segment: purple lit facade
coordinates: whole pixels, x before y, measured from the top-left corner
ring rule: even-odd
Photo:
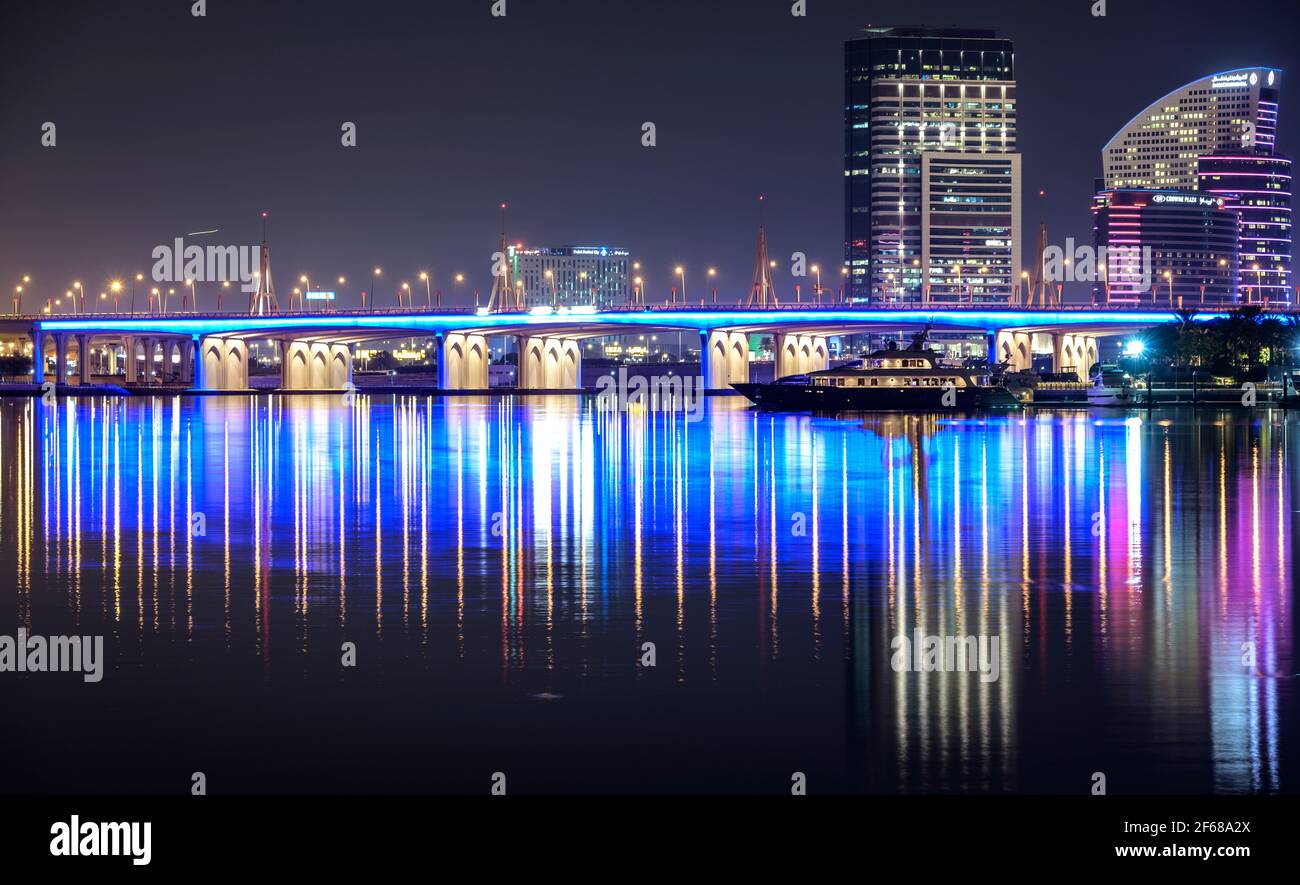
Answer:
[[[1200,192],[1228,197],[1236,203],[1241,220],[1239,249],[1241,273],[1239,284],[1239,300],[1248,303],[1292,302],[1292,255],[1291,160],[1282,156],[1238,152],[1203,156],[1198,159],[1197,170]]]
[[[1177,190],[1152,190],[1132,188],[1103,191],[1094,198],[1094,247],[1106,258],[1094,285],[1093,298],[1095,304],[1138,304],[1143,302],[1177,307],[1204,304],[1232,304],[1237,302],[1239,218],[1232,199]]]

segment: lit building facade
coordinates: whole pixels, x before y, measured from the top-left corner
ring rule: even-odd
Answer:
[[[1021,246],[1017,235],[1021,228],[1021,156],[1017,153],[968,154],[927,152],[922,155],[921,254],[919,260],[923,302],[1006,302],[1017,283],[1021,260]]]
[[[522,283],[527,306],[594,306],[602,309],[630,304],[629,250],[606,246],[572,246],[548,248],[511,248],[510,254],[514,279]]]
[[[1281,155],[1256,155],[1239,152],[1204,156],[1198,159],[1198,176],[1201,192],[1227,197],[1235,202],[1240,218],[1240,261],[1239,298],[1245,302],[1290,302],[1292,298],[1292,213],[1291,208],[1292,162]]]
[[[1238,259],[1239,215],[1231,198],[1169,189],[1159,190],[1133,188],[1103,191],[1094,198],[1094,246],[1104,266],[1098,269],[1098,281],[1094,283],[1093,298],[1095,304],[1136,304],[1144,302],[1177,307],[1204,304],[1235,304],[1238,299]]]
[[[930,260],[958,261],[952,236],[968,241],[1006,239],[1008,244],[997,262],[985,254],[975,266],[1018,265],[1019,215],[1016,211],[1010,236],[980,237],[973,229],[967,234],[955,233],[956,215],[929,223],[923,207],[928,198],[932,203],[943,187],[951,187],[948,197],[961,198],[965,185],[950,181],[953,156],[986,157],[1017,153],[1014,44],[991,31],[871,28],[866,37],[845,43],[845,259],[848,299],[859,302],[882,299],[920,301],[931,291],[952,289],[955,264],[929,265]],[[1011,293],[1010,284],[988,282],[979,287],[989,300],[1006,300]],[[924,156],[932,152],[943,156],[938,166],[925,167]],[[927,231],[947,238],[941,243],[926,243]],[[965,215],[974,215],[975,202],[969,202]],[[1019,189],[1019,172],[1016,164],[1014,188]],[[991,183],[996,176],[990,175],[982,183]]]
[[[1229,71],[1209,76],[1175,90],[1143,110],[1115,135],[1103,149],[1104,185],[1105,190],[1135,188],[1197,190],[1197,159],[1208,154],[1243,150],[1248,153],[1273,154],[1276,144],[1281,70],[1262,67]]]

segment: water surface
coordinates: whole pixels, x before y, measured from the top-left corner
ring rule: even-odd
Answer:
[[[736,399],[709,399],[703,415],[602,412],[579,398],[455,399],[367,396],[3,400],[0,404],[0,574],[0,634],[104,634],[109,667],[101,684],[62,674],[1,674],[0,791],[187,793],[192,771],[205,772],[211,792],[486,792],[493,772],[506,772],[511,792],[784,792],[801,771],[813,792],[1086,792],[1101,771],[1111,793],[1297,791],[1297,667],[1293,658],[1297,419],[1274,412],[1057,412],[995,417],[891,416],[836,418],[758,414]],[[891,640],[919,634],[997,636],[1002,660],[996,682],[967,672],[896,672]],[[345,643],[355,645],[356,667],[342,666]],[[656,666],[640,666],[649,642]]]

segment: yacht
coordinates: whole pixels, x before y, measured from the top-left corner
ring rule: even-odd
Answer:
[[[859,361],[827,370],[785,377],[770,383],[732,384],[733,388],[762,409],[834,412],[841,411],[956,411],[976,409],[1020,408],[1024,402],[992,378],[987,369],[973,369],[944,360],[939,354],[925,347],[926,332],[921,332],[906,349],[892,342],[883,350],[873,352]]]

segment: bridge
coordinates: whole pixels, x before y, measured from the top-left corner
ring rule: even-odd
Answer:
[[[477,309],[140,315],[9,316],[0,319],[0,335],[31,336],[35,383],[44,383],[47,361],[53,362],[57,384],[69,383],[70,356],[75,352],[79,383],[90,383],[87,354],[97,345],[111,345],[111,373],[116,374],[117,347],[122,347],[126,382],[137,383],[162,348],[165,365],[179,365],[179,380],[197,390],[230,391],[249,390],[249,341],[274,341],[279,347],[282,390],[341,391],[351,384],[354,349],[362,342],[409,337],[432,338],[436,343],[438,389],[446,391],[487,390],[490,336],[514,336],[518,342],[518,388],[532,390],[571,390],[580,386],[583,339],[653,332],[699,334],[702,376],[708,390],[725,390],[734,382],[748,381],[751,333],[774,337],[777,377],[828,368],[831,336],[929,327],[934,331],[984,335],[991,362],[1008,362],[1014,369],[1030,368],[1035,353],[1051,352],[1055,369],[1070,367],[1086,372],[1098,359],[1098,338],[1130,334],[1159,325],[1227,316],[1222,310],[1178,311],[1136,307],[1065,306],[1038,308],[981,304],[881,306],[787,304],[771,307],[671,305],[610,309],[549,307],[495,312]]]

